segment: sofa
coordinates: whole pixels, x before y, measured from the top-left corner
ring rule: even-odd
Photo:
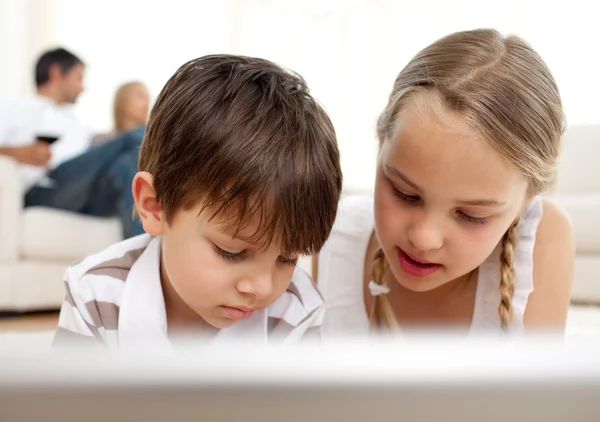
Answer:
[[[575,275],[572,293],[572,301],[576,303],[600,304],[600,145],[600,125],[575,125],[569,127],[563,136],[561,155],[559,164],[557,181],[553,189],[547,196],[563,208],[570,215],[574,233],[576,248]]]
[[[0,155],[0,312],[16,312],[58,309],[64,297],[63,272],[70,263],[120,240],[122,236],[120,222],[116,219],[112,219],[84,216],[58,210],[38,207],[23,209],[24,187],[21,183],[20,172],[16,161]]]
[[[15,312],[56,309],[61,305],[64,292],[62,277],[65,267],[76,260],[118,241],[122,235],[118,220],[82,216],[57,210],[41,208],[23,208],[23,189],[20,180],[17,164],[8,158],[0,156],[0,312]],[[548,196],[566,210],[572,219],[577,249],[574,284],[572,294],[573,302],[600,304],[600,166],[600,125],[594,126],[572,126],[565,133],[557,183]],[[300,261],[300,266],[309,272],[311,267],[310,257],[303,257]]]

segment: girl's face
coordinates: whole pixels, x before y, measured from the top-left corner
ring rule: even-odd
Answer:
[[[383,143],[379,153],[375,187],[375,228],[377,237],[395,278],[403,287],[415,291],[431,290],[468,273],[477,268],[493,251],[511,224],[522,213],[528,199],[528,181],[513,167],[500,157],[490,144],[480,137],[459,114],[448,110],[432,95],[415,95],[404,105],[397,118],[394,136]]]

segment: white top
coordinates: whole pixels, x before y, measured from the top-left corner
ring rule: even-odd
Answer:
[[[30,98],[12,101],[4,100],[0,101],[0,146],[7,147],[16,147],[31,144],[35,139],[36,135],[54,135],[61,138],[52,145],[52,157],[50,163],[50,168],[54,168],[66,161],[82,153],[90,146],[92,134],[90,130],[81,123],[74,113],[72,105],[58,105],[48,98],[43,96],[35,96]],[[21,164],[22,172],[25,185],[28,188],[40,182],[44,177],[46,169],[39,167]]]
[[[175,354],[167,333],[167,318],[160,276],[161,238],[144,234],[115,244],[101,252],[90,256],[68,268],[65,273],[66,296],[61,309],[55,340],[55,346],[78,344],[103,345],[112,350],[127,351],[147,346],[156,354]],[[310,278],[303,270],[296,267],[288,290],[268,308],[256,311],[251,317],[225,329],[220,330],[211,344],[243,338],[258,343],[276,342],[281,343],[295,342],[307,336],[318,335],[323,318],[323,300]]]
[[[364,262],[369,240],[374,228],[374,219],[373,198],[372,194],[346,197],[340,203],[336,220],[329,238],[319,254],[318,267],[318,286],[325,300],[326,306],[325,320],[322,328],[324,337],[354,334],[367,334],[369,330],[368,314],[364,304]],[[515,290],[513,298],[514,319],[510,331],[523,331],[523,317],[529,295],[533,290],[533,251],[537,228],[542,216],[542,199],[536,196],[528,205],[522,216],[518,230],[519,236],[514,255],[515,281]],[[471,331],[491,331],[500,330],[501,325],[498,310],[501,298],[499,289],[500,271],[499,257],[501,245],[500,244],[479,268]]]

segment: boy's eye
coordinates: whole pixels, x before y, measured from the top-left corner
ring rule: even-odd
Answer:
[[[218,255],[219,255],[226,260],[232,262],[239,262],[245,259],[246,255],[246,251],[236,252],[230,252],[221,248],[215,244],[213,244],[213,248]]]
[[[277,259],[282,263],[294,267],[297,265],[298,260],[297,256],[296,258],[288,258],[281,256]]]
[[[224,249],[220,247],[213,243],[213,248],[217,254],[227,261],[234,262],[240,262],[247,258],[247,251],[245,250],[238,252],[231,252]],[[279,256],[278,261],[284,264],[294,267],[296,266],[298,261],[298,257],[292,258],[288,258],[283,256]]]

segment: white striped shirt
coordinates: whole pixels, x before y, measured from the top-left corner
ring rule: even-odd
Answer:
[[[170,354],[173,350],[167,332],[167,318],[160,278],[161,239],[144,234],[113,245],[101,252],[90,256],[68,268],[65,273],[66,298],[61,308],[58,326],[54,341],[55,347],[89,344],[102,344],[113,351],[152,345],[152,351],[162,350]],[[323,300],[309,276],[301,268],[296,268],[288,290],[268,308],[256,311],[251,317],[225,329],[221,329],[210,343],[243,338],[258,342],[267,343],[277,342],[292,343],[306,337],[318,337],[323,318]]]

